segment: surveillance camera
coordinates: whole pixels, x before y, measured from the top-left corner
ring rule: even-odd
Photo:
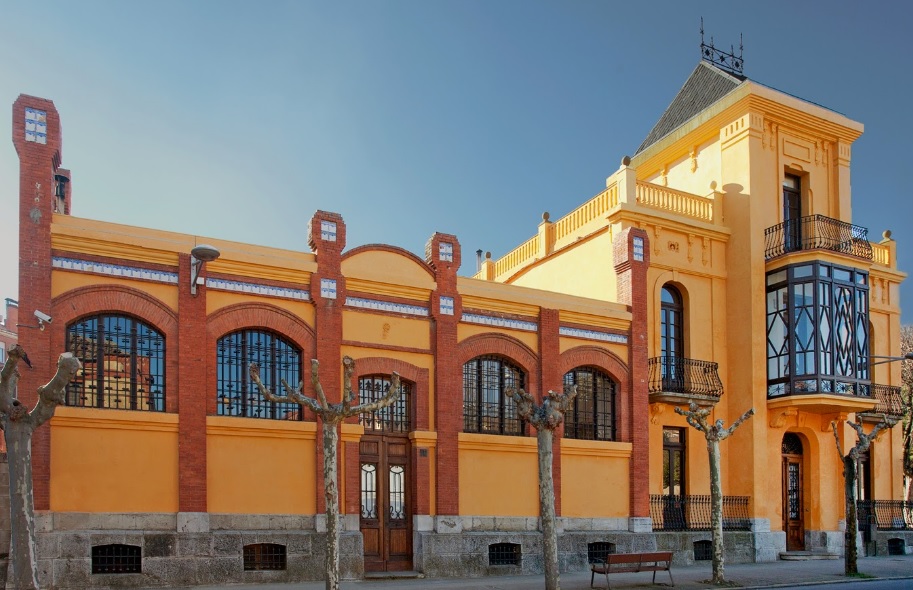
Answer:
[[[51,323],[52,321],[52,317],[38,310],[35,310],[34,313],[35,317],[38,318],[39,322],[44,322]]]

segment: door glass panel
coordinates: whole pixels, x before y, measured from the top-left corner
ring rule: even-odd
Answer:
[[[405,519],[405,510],[404,467],[397,465],[389,467],[389,514],[391,521],[401,521]]]
[[[800,518],[799,495],[799,467],[798,463],[789,462],[788,467],[788,511],[790,520],[797,520]]]
[[[363,463],[361,467],[361,517],[365,519],[377,519],[376,493],[377,491],[376,482],[376,465],[371,463]]]

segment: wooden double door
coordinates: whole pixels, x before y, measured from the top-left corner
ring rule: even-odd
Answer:
[[[360,443],[360,490],[361,508],[360,527],[363,537],[365,571],[407,571],[413,569],[412,534],[412,516],[410,486],[410,448],[408,436],[395,434],[373,435],[366,433]]]

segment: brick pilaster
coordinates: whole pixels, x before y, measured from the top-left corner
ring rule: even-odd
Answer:
[[[329,403],[339,403],[342,398],[342,376],[341,353],[342,331],[342,311],[346,296],[345,280],[341,273],[341,260],[346,241],[346,226],[340,214],[318,210],[311,219],[309,229],[309,246],[316,256],[318,270],[311,277],[310,294],[315,306],[316,357],[320,366],[320,381]],[[357,442],[345,442],[344,464],[339,465],[340,476],[345,483],[345,497],[341,497],[341,510],[344,515],[351,506],[358,506],[359,487],[348,485],[353,479],[351,470],[356,470],[354,482],[357,478],[359,451]],[[323,463],[322,434],[318,430],[317,443],[317,509],[319,513],[325,512],[326,508],[323,490]],[[305,389],[311,397],[315,394],[310,387],[310,362],[305,365]]]
[[[563,377],[560,372],[559,363],[560,352],[559,337],[560,318],[558,310],[540,308],[538,334],[540,380],[540,404],[548,391],[563,392]],[[553,473],[556,515],[561,515],[561,445],[564,428],[563,423],[555,431],[555,437],[553,443],[553,450],[554,456],[552,469]]]
[[[629,381],[626,385],[627,391],[619,397],[624,407],[619,408],[619,414],[623,417],[620,425],[620,440],[628,440],[633,444],[630,465],[630,517],[649,517],[649,468],[648,445],[649,413],[648,382],[647,299],[647,271],[650,261],[649,241],[646,232],[637,228],[626,228],[614,238],[614,255],[618,302],[629,305],[632,313],[631,331],[629,337]]]
[[[36,309],[49,314],[51,299],[51,251],[50,228],[54,206],[54,174],[61,162],[62,137],[59,115],[52,101],[21,94],[13,105],[12,139],[20,161],[19,194],[19,315],[18,340],[28,354],[33,366],[20,368],[21,377],[18,386],[18,396],[29,409],[37,402],[37,388],[48,381],[56,370],[56,358],[62,351],[51,351],[50,346],[52,330],[65,330],[66,326],[47,324],[41,330],[34,314]],[[40,510],[50,509],[49,485],[50,473],[50,426],[45,424],[35,432],[32,439],[32,461],[35,509]]]
[[[178,262],[178,304],[180,319],[178,326],[178,413],[179,417],[178,442],[178,452],[179,512],[207,512],[207,449],[206,432],[207,398],[213,395],[207,387],[208,359],[206,353],[206,285],[199,285],[195,296],[190,293],[191,259],[190,253],[181,253]],[[205,264],[200,275],[205,277]]]
[[[430,308],[433,321],[433,348],[435,368],[435,425],[438,435],[436,450],[436,516],[459,515],[459,473],[458,434],[463,430],[462,389],[462,368],[454,352],[457,348],[457,328],[462,312],[461,298],[457,290],[457,272],[461,263],[461,248],[456,236],[436,232],[426,244],[426,261],[434,271],[437,288],[433,293]]]

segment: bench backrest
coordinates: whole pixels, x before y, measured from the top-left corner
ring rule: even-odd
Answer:
[[[651,552],[647,553],[633,553],[627,554],[623,553],[607,554],[607,563],[612,564],[638,563],[651,562],[671,562],[672,558],[672,552]]]

